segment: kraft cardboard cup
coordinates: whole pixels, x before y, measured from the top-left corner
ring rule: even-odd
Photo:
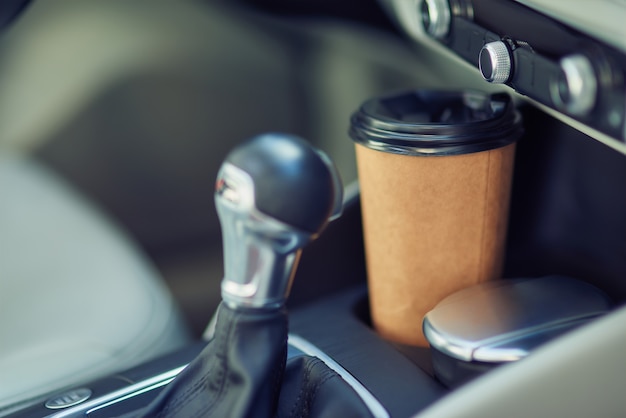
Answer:
[[[371,315],[375,329],[384,338],[409,345],[428,346],[422,331],[422,317],[444,298],[461,289],[477,283],[499,278],[502,270],[515,146],[515,141],[522,135],[521,117],[508,95],[473,92],[429,91],[410,91],[394,96],[369,100],[352,116],[350,134],[355,143],[361,199]]]

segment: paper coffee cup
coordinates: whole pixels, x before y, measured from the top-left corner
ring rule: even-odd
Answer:
[[[477,92],[412,91],[396,95],[367,101],[352,117],[350,134],[356,144],[356,154],[360,186],[371,315],[374,327],[382,337],[405,344],[427,346],[421,325],[423,316],[445,297],[467,286],[501,277],[515,147],[515,142],[522,134],[521,117],[507,94],[490,95]]]

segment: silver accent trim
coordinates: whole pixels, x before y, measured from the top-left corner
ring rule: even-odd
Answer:
[[[424,335],[431,347],[435,348],[444,354],[469,362],[473,360],[472,355],[475,347],[468,346],[464,346],[461,344],[453,342],[446,338],[435,330],[429,320],[428,316],[426,316],[423,321],[423,331]]]
[[[423,0],[420,6],[423,7],[424,3],[427,6],[429,23],[427,27],[425,27],[426,32],[436,39],[444,39],[449,33],[451,22],[451,12],[448,0]]]
[[[564,276],[555,276],[535,278],[496,280],[468,287],[448,296],[427,313],[423,321],[423,331],[432,348],[453,358],[467,362],[476,361],[488,363],[499,363],[516,361],[527,356],[539,346],[610,311],[612,305],[606,295],[590,284]]]
[[[363,401],[375,418],[389,418],[390,416],[386,409],[382,405],[364,386],[345,369],[339,364],[313,344],[303,338],[289,333],[288,342],[290,345],[308,355],[319,358],[323,362],[331,369],[341,376],[347,384],[351,386]]]
[[[487,43],[483,46],[479,54],[479,70],[484,79],[489,82],[495,84],[502,84],[507,82],[511,74],[511,59],[507,45],[502,41],[495,41]],[[482,62],[484,53],[488,53],[488,58],[491,65],[491,74],[485,74],[486,69],[483,68]]]
[[[73,389],[51,397],[46,401],[44,406],[49,409],[55,410],[68,408],[79,404],[84,402],[90,398],[92,394],[92,390],[88,388],[81,388]]]
[[[585,116],[595,107],[598,88],[598,82],[594,71],[593,66],[588,58],[581,54],[575,54],[561,58],[560,66],[564,76],[567,87],[569,98],[565,101],[561,95],[560,86],[560,82],[558,79],[550,81],[550,91],[552,99],[557,107],[574,116]]]
[[[173,380],[187,365],[185,365],[160,374],[151,378],[144,380],[102,396],[47,416],[49,418],[79,417],[83,417],[88,413],[139,395],[151,390],[164,386]]]
[[[221,284],[222,300],[233,309],[245,308],[275,309],[283,305],[289,293],[293,277],[300,253],[300,249],[317,235],[299,230],[264,214],[256,208],[254,184],[253,180],[247,172],[229,163],[224,163],[218,173],[215,202],[222,230],[224,255],[224,277]]]

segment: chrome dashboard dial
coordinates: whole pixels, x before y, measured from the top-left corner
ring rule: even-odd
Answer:
[[[425,32],[436,39],[444,39],[449,33],[451,22],[451,12],[448,0],[423,0],[421,4],[421,10],[422,22]]]
[[[494,41],[484,45],[479,54],[479,69],[484,79],[490,83],[499,84],[506,83],[510,78],[512,71],[512,63],[509,49],[505,42],[501,41]]]
[[[551,81],[550,91],[553,102],[558,109],[575,116],[585,116],[595,107],[598,88],[598,82],[591,61],[585,56],[581,54],[574,54],[562,58],[560,62],[561,71],[560,75]]]

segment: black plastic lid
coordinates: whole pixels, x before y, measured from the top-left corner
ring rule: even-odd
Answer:
[[[516,141],[522,135],[523,130],[520,113],[516,110],[510,96],[504,93],[488,94],[476,91],[455,91],[415,90],[387,97],[373,99],[366,101],[351,119],[350,135],[354,141],[374,150],[405,155],[451,155],[472,153],[502,147]]]

